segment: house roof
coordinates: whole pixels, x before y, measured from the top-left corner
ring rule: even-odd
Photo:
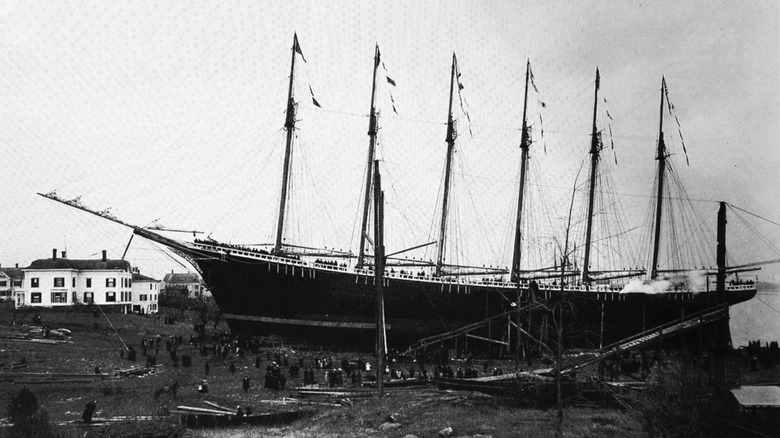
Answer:
[[[132,276],[132,280],[135,282],[144,282],[142,281],[151,282],[159,282],[159,280],[143,275],[139,273],[133,273]]]
[[[0,268],[0,272],[2,272],[12,279],[22,279],[23,275],[23,272],[21,268]]]
[[[41,270],[50,269],[62,269],[85,270],[130,270],[130,263],[125,260],[87,260],[65,259],[60,258],[54,259],[41,259],[33,261],[27,269],[37,269]]]
[[[197,274],[191,273],[169,273],[165,275],[165,276],[163,281],[168,284],[182,284],[195,283],[200,284],[201,282],[200,278]]]

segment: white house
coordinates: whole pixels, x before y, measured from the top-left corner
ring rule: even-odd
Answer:
[[[106,251],[102,251],[102,260],[68,260],[64,251],[61,258],[57,258],[57,249],[52,252],[52,258],[33,261],[29,267],[21,269],[24,273],[23,290],[16,292],[16,307],[31,306],[54,307],[85,303],[124,306],[124,311],[130,311],[133,300],[132,283],[132,273],[130,263],[124,260],[109,260],[106,256]]]
[[[0,300],[4,300],[15,299],[16,293],[22,290],[23,278],[23,272],[17,265],[13,268],[6,268],[0,267]]]
[[[132,312],[145,314],[158,312],[158,301],[160,290],[160,281],[140,274],[137,268],[133,268],[132,277]]]
[[[0,270],[0,300],[7,300],[12,298],[11,289],[12,291],[12,280],[4,271]]]
[[[171,273],[166,274],[161,284],[162,292],[166,294],[179,294],[191,298],[201,298],[210,296],[210,292],[205,287],[199,275],[194,273]]]

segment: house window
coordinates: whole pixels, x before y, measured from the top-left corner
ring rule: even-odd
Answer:
[[[116,287],[116,278],[107,278],[106,281],[106,287]]]
[[[38,288],[39,286],[39,278],[31,278],[31,287],[34,288]]]
[[[51,302],[54,303],[67,303],[67,293],[65,292],[53,292],[51,295]]]
[[[60,288],[64,287],[64,277],[55,277],[54,280],[54,287],[56,288]]]
[[[86,278],[86,286],[87,288],[91,288],[92,286],[92,279],[90,278]]]
[[[7,280],[0,280],[0,287],[7,287]]]
[[[127,280],[128,284],[127,288],[128,287],[131,287],[132,285],[132,280],[131,278]]]
[[[72,279],[72,287],[74,287],[75,289],[76,285],[76,279],[74,276]]]
[[[116,302],[116,296],[115,292],[106,292],[106,302]]]
[[[94,293],[92,292],[85,292],[84,295],[84,302],[87,303],[93,303],[94,301]]]
[[[13,285],[16,289],[16,287],[22,287],[22,281],[20,280],[15,280],[13,281]]]
[[[139,299],[141,301],[147,301],[147,295],[145,294],[140,294]]]
[[[35,292],[37,293],[31,293],[31,303],[41,303],[41,298],[42,294],[39,292]]]

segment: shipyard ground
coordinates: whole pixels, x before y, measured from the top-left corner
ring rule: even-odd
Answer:
[[[335,437],[348,436],[426,437],[431,436],[556,436],[557,412],[554,408],[520,407],[503,399],[470,391],[439,390],[434,386],[419,388],[389,388],[385,398],[339,396],[289,400],[299,395],[293,388],[302,384],[302,378],[288,378],[286,390],[273,390],[262,387],[266,368],[277,353],[295,364],[301,357],[308,366],[318,359],[370,359],[359,354],[313,346],[287,344],[278,339],[265,339],[258,353],[262,363],[259,369],[255,367],[256,355],[230,356],[224,361],[200,355],[187,341],[193,332],[194,315],[171,310],[177,321],[167,325],[162,317],[110,314],[111,328],[107,319],[88,312],[14,311],[7,305],[0,310],[0,407],[4,413],[10,399],[25,386],[34,393],[61,437],[118,436],[246,437],[253,436]],[[614,437],[646,436],[641,419],[631,410],[594,403],[582,403],[565,408],[562,430],[564,436]],[[300,419],[284,424],[245,425],[217,427],[184,426],[175,412],[181,406],[208,408],[206,401],[227,407],[250,406],[257,413],[301,411]],[[163,345],[157,355],[158,363],[151,374],[136,376],[135,367],[144,367],[140,342],[158,335],[165,341],[179,335],[184,341],[178,356],[191,356],[192,366],[175,365]],[[52,336],[40,343],[40,326],[34,324],[37,315],[52,329],[67,328],[72,334],[60,340]],[[744,375],[743,380],[780,381],[776,367]],[[86,402],[98,400],[94,425],[87,426],[80,421]],[[137,350],[138,360],[133,362],[119,356],[122,346],[119,337]],[[209,393],[198,393],[198,385],[204,377],[206,360],[210,367],[208,375]],[[0,436],[9,436],[13,429],[5,422],[0,429]],[[250,388],[245,393],[241,383],[244,376],[250,378]],[[317,369],[317,381],[324,387],[324,371]],[[490,364],[510,368],[510,362]],[[177,382],[178,388],[174,395],[170,390]],[[235,373],[230,372],[230,363],[235,365]],[[209,322],[207,331],[214,332]]]

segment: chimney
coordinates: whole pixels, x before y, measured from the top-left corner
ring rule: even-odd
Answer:
[[[56,259],[57,257],[57,249],[55,248],[53,249],[52,250],[52,259]]]
[[[102,261],[106,261],[107,259],[107,252],[106,250],[102,250]]]
[[[15,266],[17,269],[19,267],[18,263],[16,263]]]
[[[67,255],[66,251],[61,251],[61,258],[65,259],[68,257],[66,257]]]

